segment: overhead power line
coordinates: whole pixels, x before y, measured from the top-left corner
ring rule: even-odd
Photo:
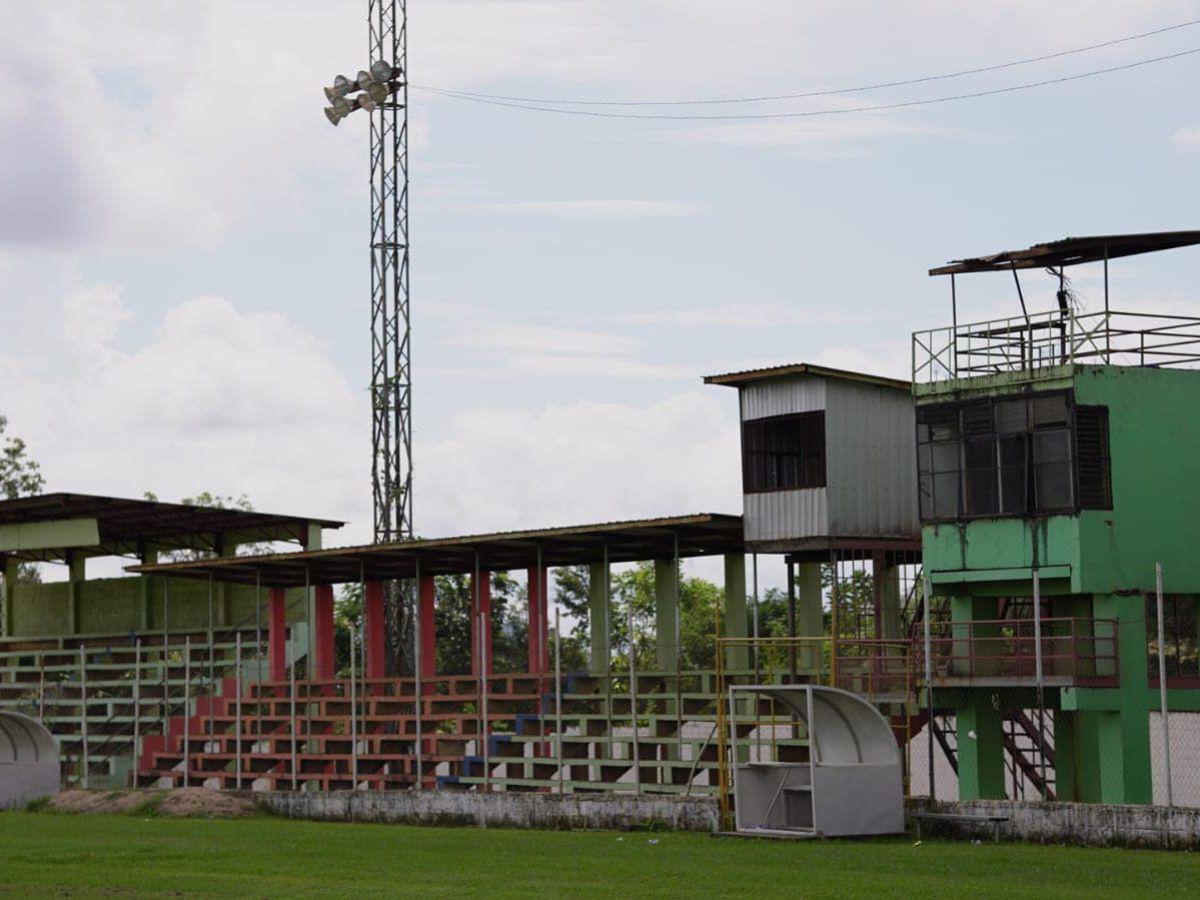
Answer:
[[[849,87],[770,95],[723,98],[656,100],[588,100],[565,98],[539,98],[472,92],[413,84],[412,87],[436,92],[440,91],[464,97],[520,103],[565,106],[675,106],[753,103],[843,95],[881,89],[917,85],[971,75],[989,73],[1061,58],[1115,46],[1199,25],[1199,18],[1152,30],[1120,37],[1088,45],[990,65],[900,80],[880,82]]]
[[[936,97],[846,108],[770,113],[718,114],[669,114],[601,111],[588,109],[574,109],[489,99],[462,92],[430,87],[421,88],[426,92],[471,102],[522,110],[598,118],[670,121],[728,121],[800,119],[902,109],[1018,92],[1129,70],[1200,53],[1199,47],[1173,53],[1069,75],[1003,87]]]

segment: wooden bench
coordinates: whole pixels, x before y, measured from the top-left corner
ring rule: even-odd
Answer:
[[[1001,826],[1009,821],[1009,816],[965,813],[944,813],[920,811],[909,813],[916,825],[916,837],[920,841],[922,832],[921,825],[922,821],[953,821],[989,825],[993,828],[994,842],[999,842]]]

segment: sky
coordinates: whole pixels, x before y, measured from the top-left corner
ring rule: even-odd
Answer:
[[[467,102],[423,89],[585,100],[674,100],[807,92],[914,78],[1048,54],[1200,18],[1200,1],[1168,0],[1058,4],[1021,0],[984,3],[658,0],[410,0],[414,526],[425,537],[740,508],[735,391],[701,384],[702,374],[805,360],[907,378],[911,331],[949,324],[949,285],[926,274],[941,261],[1076,235],[1198,228],[1200,116],[1195,100],[1200,54],[1033,90],[888,111],[766,120],[630,120],[568,116]],[[332,544],[371,538],[369,374],[367,123],[360,113],[333,129],[323,117],[321,86],[367,65],[365,2],[74,2],[7,8],[0,41],[0,412],[41,463],[48,489],[176,499],[203,491],[248,496],[258,509],[347,520]],[[787,113],[887,104],[1047,80],[1200,47],[1200,25],[1055,60],[905,87],[761,104],[639,108],[669,114]],[[1200,313],[1189,279],[1200,263],[1193,250],[1113,264],[1113,306]],[[1014,314],[1011,282],[984,274],[959,281],[960,320]],[[1033,272],[1025,285],[1031,308],[1051,307],[1055,284]],[[1075,275],[1085,308],[1103,303],[1095,266]]]

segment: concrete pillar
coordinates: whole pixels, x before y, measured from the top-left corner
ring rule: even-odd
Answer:
[[[878,552],[873,555],[873,593],[875,612],[875,637],[890,640],[900,639],[901,635],[902,602],[899,566],[887,565],[887,554]]]
[[[546,568],[534,566],[528,569],[527,584],[528,608],[528,665],[530,673],[539,673],[548,671],[548,650],[547,646],[548,624],[548,572]]]
[[[215,587],[215,625],[229,626],[234,624],[233,613],[233,601],[234,585],[230,583],[218,583]],[[230,558],[236,556],[238,544],[219,534],[216,541],[217,555],[222,558]]]
[[[659,669],[668,672],[674,672],[679,661],[679,581],[678,570],[674,559],[655,559],[656,653],[656,661]]]
[[[821,562],[797,564],[794,581],[797,598],[796,623],[796,635],[803,637],[822,637],[824,633],[824,622],[821,577]],[[815,675],[828,671],[828,661],[822,661],[820,646],[814,641],[802,648],[799,657],[799,672]]]
[[[425,575],[420,577],[418,587],[420,626],[421,672],[422,677],[434,678],[436,674],[436,612],[435,608],[436,590],[436,582],[434,576]]]
[[[609,671],[611,656],[611,637],[607,566],[601,562],[589,565],[589,621],[590,643],[590,671],[595,674],[605,673]]]
[[[318,618],[316,606],[316,590],[310,586],[305,592],[304,602],[307,645],[306,649],[307,669],[309,679],[315,677],[317,662],[316,622]],[[321,549],[321,539],[322,535],[320,527],[310,524],[306,526],[303,546],[304,550],[316,550]]]
[[[724,629],[726,638],[745,638],[748,633],[748,623],[746,595],[745,554],[725,554],[724,561],[724,580],[725,608]],[[727,648],[725,664],[731,672],[748,672],[750,655],[748,645]]]
[[[492,652],[492,628],[490,572],[480,571],[477,585],[474,575],[470,578],[472,607],[471,626],[471,674],[475,675],[484,674],[480,662],[479,631],[479,619],[483,620],[484,651],[487,663],[487,674],[494,672],[494,664]]]
[[[381,679],[386,677],[386,634],[384,592],[384,584],[378,581],[367,581],[364,587],[363,610],[363,637],[366,655],[365,677],[369,679]]]
[[[3,614],[0,618],[0,635],[11,638],[15,633],[15,590],[19,567],[19,561],[12,557],[4,557],[4,579]]]
[[[80,630],[82,585],[86,578],[85,569],[86,558],[82,552],[67,550],[66,561],[68,569],[67,626],[65,631],[69,634],[77,634]]]
[[[320,585],[314,588],[315,595],[313,624],[315,657],[313,664],[313,677],[318,680],[330,680],[336,678],[334,624],[334,601],[332,585]]]
[[[286,590],[282,588],[270,588],[268,599],[268,643],[269,681],[282,682],[287,680],[287,653]]]
[[[154,617],[153,609],[154,603],[154,576],[142,575],[139,579],[138,585],[139,593],[139,630],[144,631],[150,630]],[[139,556],[141,565],[155,565],[158,561],[158,553],[154,545],[141,545]]]
[[[1145,600],[1142,594],[1128,596],[1095,595],[1093,599],[1094,616],[1098,619],[1117,619],[1119,686],[1116,690],[1116,711],[1094,713],[1097,729],[1097,744],[1093,747],[1089,742],[1088,752],[1080,762],[1081,767],[1094,764],[1099,773],[1100,801],[1105,803],[1138,804],[1153,802],[1149,732],[1148,647],[1144,617]],[[1102,650],[1107,644],[1098,642],[1098,649]]]
[[[956,708],[956,728],[959,792],[959,800],[1006,799],[1004,751],[1002,733],[1002,712],[991,703],[991,692],[983,689],[960,692],[962,704]]]

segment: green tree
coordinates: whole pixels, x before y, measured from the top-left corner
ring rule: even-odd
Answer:
[[[0,415],[0,439],[4,439],[0,447],[0,498],[10,500],[40,494],[44,488],[45,480],[41,473],[39,464],[30,457],[25,441],[17,436],[5,437],[8,423],[7,418]],[[16,582],[20,584],[38,583],[41,579],[37,568],[29,564],[23,564],[18,567]],[[0,581],[4,573],[0,572]]]

